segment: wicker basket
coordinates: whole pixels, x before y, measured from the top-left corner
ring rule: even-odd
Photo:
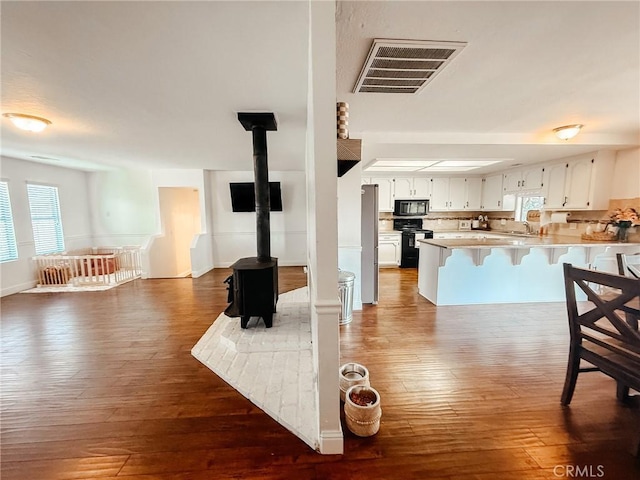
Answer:
[[[582,240],[591,241],[610,241],[615,240],[616,234],[608,232],[594,232],[590,234],[584,233],[581,236]]]
[[[349,430],[356,435],[362,437],[366,437],[371,436],[377,433],[379,429],[382,412],[380,404],[380,395],[375,389],[369,386],[356,385],[349,388],[346,393],[345,398],[344,411],[346,424]],[[372,403],[365,405],[360,405],[354,402],[352,395],[359,395],[371,397]]]

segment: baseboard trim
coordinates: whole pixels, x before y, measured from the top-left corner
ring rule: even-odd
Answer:
[[[16,285],[2,289],[0,293],[0,297],[11,295],[26,290],[33,288],[37,285],[37,281],[31,281]]]
[[[344,439],[342,430],[326,430],[320,432],[318,451],[324,455],[335,455],[344,453]]]
[[[192,278],[198,278],[202,276],[215,268],[214,267],[213,265],[204,268],[196,271],[192,271],[191,274]]]

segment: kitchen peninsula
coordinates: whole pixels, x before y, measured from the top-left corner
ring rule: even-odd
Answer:
[[[479,304],[564,301],[564,285],[562,264],[567,263],[586,268],[592,267],[616,273],[615,253],[634,253],[640,250],[640,243],[594,242],[585,241],[575,237],[550,235],[544,237],[486,233],[481,235],[471,235],[467,238],[439,239],[440,238],[419,240],[418,292],[436,305],[460,305]]]

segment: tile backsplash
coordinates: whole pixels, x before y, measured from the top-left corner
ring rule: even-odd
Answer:
[[[435,231],[454,231],[459,229],[459,219],[477,219],[479,215],[488,215],[489,231],[526,231],[523,222],[515,221],[512,212],[434,212],[423,218],[423,228]],[[580,237],[587,229],[590,224],[593,230],[599,222],[603,227],[606,225],[609,213],[608,211],[593,211],[572,211],[569,222],[565,224],[553,223],[548,226],[548,234],[575,237]],[[393,213],[381,212],[379,218],[379,231],[393,231]],[[629,242],[640,242],[640,227],[636,226],[629,229]],[[529,222],[531,231],[538,232],[540,227],[540,222]]]

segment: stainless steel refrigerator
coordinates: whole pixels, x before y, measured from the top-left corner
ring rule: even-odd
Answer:
[[[361,206],[361,242],[362,246],[361,263],[361,295],[362,303],[374,304],[378,304],[378,284],[379,276],[378,253],[378,185],[362,185]]]

